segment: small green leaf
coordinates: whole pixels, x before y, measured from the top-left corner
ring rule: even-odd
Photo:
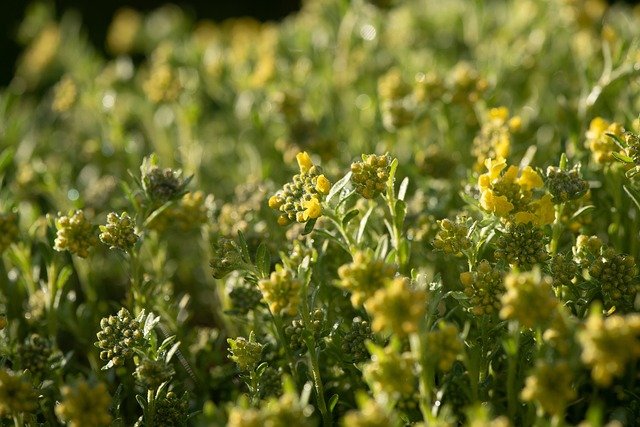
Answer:
[[[6,148],[0,155],[0,173],[6,169],[12,161],[13,159],[14,154],[14,150],[11,148]]]
[[[328,195],[327,194],[326,201],[328,202],[338,193],[348,184],[351,178],[352,173],[348,172],[345,176],[336,182],[331,188]]]
[[[147,337],[153,329],[159,322],[160,318],[153,315],[155,314],[151,313],[150,312],[146,318],[146,319],[143,330],[143,336]]]
[[[238,229],[237,235],[238,233],[239,242],[243,260],[247,263],[249,264],[251,263],[251,259],[249,253],[247,242],[243,232],[239,230]]]
[[[593,205],[587,205],[589,206],[585,206],[579,209],[571,216],[570,221],[572,221],[576,219],[581,215],[590,210],[595,209],[595,206]]]
[[[166,362],[169,362],[177,351],[180,345],[180,342],[176,342],[167,353],[165,358]],[[175,338],[175,336],[173,337],[169,337],[171,338]]]
[[[64,286],[73,272],[73,268],[69,265],[65,265],[60,272],[56,280],[56,287],[58,290],[64,287]]]
[[[636,188],[628,187],[627,185],[623,185],[623,189],[632,200],[638,209],[640,210],[640,193]]]
[[[402,201],[404,201],[409,182],[409,178],[405,177],[401,183],[399,187],[398,194],[398,199]]]
[[[374,209],[374,205],[370,203],[370,207],[364,215],[360,222],[360,223],[356,239],[356,243],[360,243],[364,234],[369,218]]]
[[[269,275],[271,267],[271,255],[265,243],[261,243],[257,249],[256,260],[256,265],[258,269],[262,275],[262,277],[266,277]]]
[[[620,152],[611,152],[612,156],[618,160],[619,161],[628,164],[634,163],[634,161],[631,157],[618,153]]]
[[[567,169],[568,160],[566,154],[562,152],[559,164],[559,169],[562,171],[566,171]]]
[[[605,132],[605,135],[609,137],[614,140],[614,141],[619,148],[624,150],[626,146],[626,144],[624,140],[619,136],[609,132]]]
[[[629,170],[625,173],[625,176],[630,179],[634,178],[636,175],[640,174],[640,168],[636,166],[636,167],[633,168]]]
[[[332,413],[339,399],[339,395],[337,394],[335,394],[331,396],[328,402],[328,404],[329,412]]]
[[[396,228],[399,230],[401,230],[403,226],[406,215],[406,206],[405,202],[401,200],[397,200],[396,202],[395,209],[395,215],[394,219]]]
[[[305,224],[305,227],[302,233],[302,235],[307,235],[311,233],[314,229],[314,227],[317,221],[317,218],[311,218],[313,219],[309,219]]]
[[[359,210],[358,209],[354,209],[346,213],[342,220],[342,224],[344,228],[353,218],[354,218],[359,214]]]

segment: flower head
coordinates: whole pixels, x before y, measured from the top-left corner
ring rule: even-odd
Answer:
[[[97,237],[93,233],[93,228],[90,222],[86,219],[83,210],[70,211],[69,216],[59,216],[55,221],[57,232],[57,236],[54,243],[54,249],[58,251],[68,251],[83,258],[87,258],[89,248],[96,245],[98,241]]]
[[[59,419],[65,422],[71,427],[93,426],[100,427],[106,427],[111,425],[112,417],[109,411],[111,404],[111,398],[108,393],[107,386],[103,383],[99,383],[93,386],[85,381],[81,381],[72,386],[66,385],[61,389],[62,399],[60,404],[55,407],[55,412]]]

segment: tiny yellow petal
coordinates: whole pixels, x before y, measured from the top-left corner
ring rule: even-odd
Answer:
[[[520,186],[526,190],[530,190],[536,188],[540,188],[544,186],[544,182],[538,173],[533,169],[529,165],[523,169],[521,176],[517,181]]]
[[[516,181],[519,171],[518,167],[511,165],[507,170],[503,176],[503,179],[505,182],[512,183]]]
[[[314,197],[307,201],[303,202],[302,206],[306,209],[302,212],[304,221],[311,219],[318,218],[322,213],[322,209],[318,199]]]
[[[316,184],[316,190],[325,195],[329,193],[331,187],[331,183],[329,181],[324,175],[320,175],[317,179]]]
[[[306,152],[301,152],[296,155],[296,157],[301,173],[304,173],[309,171],[313,164],[311,159],[308,153]]]

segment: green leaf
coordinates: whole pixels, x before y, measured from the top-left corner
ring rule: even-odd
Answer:
[[[263,278],[268,276],[270,272],[271,266],[271,255],[265,243],[261,243],[257,249],[256,260],[256,265]]]
[[[349,247],[343,242],[338,238],[329,232],[325,229],[316,229],[315,231],[318,235],[322,236],[339,245],[345,252],[350,253]]]
[[[611,152],[612,156],[618,160],[619,161],[628,164],[634,163],[634,161],[631,157],[618,153],[620,152]]]
[[[346,175],[335,183],[331,188],[328,195],[327,194],[326,201],[328,202],[346,186],[349,182],[351,178],[352,173],[349,171]]]
[[[402,230],[402,229],[406,215],[406,206],[405,202],[401,200],[397,200],[396,202],[395,209],[395,213],[394,217],[395,225],[398,230]]]
[[[640,210],[640,192],[635,188],[630,187],[626,185],[622,185],[624,190],[634,203],[639,210]]]
[[[339,399],[339,395],[337,394],[335,394],[331,396],[328,402],[328,404],[329,412],[332,413]]]
[[[65,265],[60,272],[56,280],[56,289],[60,290],[59,289],[63,288],[66,283],[71,275],[73,271],[73,268],[69,265]]]
[[[342,220],[342,226],[344,227],[354,218],[359,214],[359,210],[358,209],[354,209],[346,213]]]
[[[147,337],[153,329],[159,322],[160,321],[160,317],[156,317],[153,313],[149,313],[147,317],[146,318],[143,330],[143,336]]]
[[[634,178],[636,175],[640,174],[640,168],[636,166],[636,167],[633,168],[629,170],[625,173],[625,176],[630,179]]]
[[[567,157],[565,153],[563,153],[562,152],[561,157],[559,164],[559,169],[562,171],[566,171],[567,169],[567,165],[568,161]]]
[[[409,178],[405,177],[401,183],[399,187],[398,194],[398,199],[402,201],[404,201],[409,182]]]
[[[14,154],[14,150],[11,148],[6,148],[0,155],[0,173],[4,171],[9,165],[12,162]]]
[[[249,253],[248,246],[243,232],[239,230],[238,229],[237,235],[238,233],[239,242],[243,260],[247,263],[251,265],[251,259]]]
[[[375,206],[371,203],[369,208],[361,220],[356,238],[356,242],[358,245],[361,241],[369,219],[371,214],[373,211]]]
[[[147,403],[145,397],[144,397],[141,395],[137,394],[135,397],[136,400],[139,404],[143,410],[143,411],[146,415],[147,411]]]
[[[307,235],[311,233],[314,229],[314,227],[317,221],[317,218],[311,218],[313,219],[309,219],[305,224],[305,227],[302,233],[302,235]]]
[[[595,206],[593,205],[587,205],[589,206],[585,206],[579,209],[571,216],[570,221],[572,221],[576,219],[581,215],[590,210],[595,209]]]
[[[626,148],[626,144],[624,140],[619,136],[609,132],[605,132],[605,135],[609,137],[614,140],[614,141],[619,148],[623,150]]]

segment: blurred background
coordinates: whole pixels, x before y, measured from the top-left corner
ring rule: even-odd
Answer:
[[[201,1],[193,0],[191,1],[176,1],[170,2],[179,6],[196,19],[207,19],[218,21],[233,17],[250,16],[262,21],[277,21],[288,15],[297,11],[300,7],[301,0],[217,0]],[[84,28],[95,47],[104,49],[105,34],[115,12],[120,8],[126,6],[142,12],[153,10],[167,2],[156,0],[110,0],[98,2],[91,2],[83,0],[56,0],[51,2],[54,6],[58,17],[64,12],[72,9],[81,14]],[[15,35],[18,26],[24,16],[30,1],[24,0],[4,2],[0,16],[0,87],[7,85],[13,76],[16,59],[21,50],[21,46],[17,43]]]

